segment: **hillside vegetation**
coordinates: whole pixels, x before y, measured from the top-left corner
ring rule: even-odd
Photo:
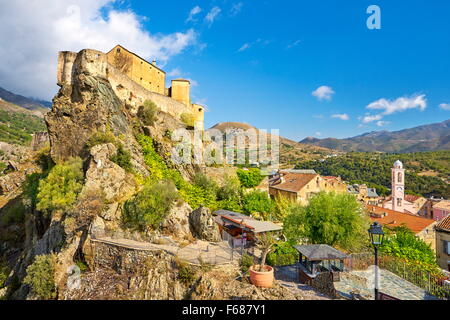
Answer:
[[[47,130],[44,121],[44,120],[34,115],[25,113],[8,111],[0,107],[0,141],[2,141],[13,144],[28,145],[31,141],[32,137],[31,135],[35,132]]]
[[[379,194],[385,195],[390,193],[391,168],[394,162],[398,159],[402,161],[406,170],[406,184],[405,189],[408,194],[416,194],[428,197],[430,196],[450,198],[450,188],[449,184],[450,168],[450,151],[437,151],[435,152],[427,152],[403,154],[392,154],[364,153],[352,152],[342,156],[329,158],[323,161],[303,161],[298,163],[296,168],[301,169],[315,169],[319,174],[326,175],[340,176],[345,180],[352,183],[366,183],[371,187],[376,187]]]

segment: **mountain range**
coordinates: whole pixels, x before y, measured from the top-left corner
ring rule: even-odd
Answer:
[[[0,88],[0,99],[22,107],[29,110],[38,111],[43,114],[47,113],[53,104],[50,102],[36,99],[27,97],[13,93],[1,87]]]
[[[349,138],[343,139],[329,138],[321,139],[310,137],[303,139],[300,143],[318,146],[346,152],[352,151],[365,152],[377,152],[400,153],[431,151],[442,150],[450,150],[450,119],[443,122],[425,125],[393,132],[387,131],[376,131]]]

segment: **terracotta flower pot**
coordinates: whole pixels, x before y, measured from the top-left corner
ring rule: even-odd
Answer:
[[[266,271],[257,271],[255,270],[259,270],[260,266],[258,265],[254,265],[249,268],[250,274],[250,280],[253,285],[260,287],[267,288],[272,287],[274,279],[274,270],[271,266],[265,265],[265,267]]]

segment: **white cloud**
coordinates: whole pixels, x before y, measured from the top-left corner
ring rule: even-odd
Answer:
[[[337,118],[341,120],[349,120],[349,116],[348,115],[344,113],[345,114],[334,114],[330,117],[335,118]]]
[[[186,18],[186,22],[192,21],[193,22],[198,20],[194,17],[202,11],[202,10],[198,5],[194,7],[190,10],[187,20]]]
[[[286,46],[288,47],[285,48],[290,49],[297,46],[301,43],[301,40],[297,40],[293,42]]]
[[[380,120],[385,116],[404,111],[411,109],[418,109],[423,112],[427,107],[427,103],[425,95],[414,95],[410,97],[403,96],[394,100],[388,100],[383,98],[371,103],[365,107],[366,109],[375,110],[384,110],[380,114],[372,115],[367,115],[363,118],[363,122],[367,123]]]
[[[241,46],[238,50],[238,52],[241,52],[246,50],[250,48],[251,46],[251,44],[247,43],[245,43],[245,44]]]
[[[2,6],[0,12],[0,19],[2,26],[0,30],[0,58],[2,62],[0,66],[0,85],[15,92],[28,96],[44,99],[50,99],[57,92],[56,79],[57,51],[78,51],[85,48],[97,49],[106,52],[119,43],[146,59],[150,60],[156,58],[162,66],[173,56],[178,54],[188,47],[196,43],[196,34],[193,29],[182,32],[177,32],[169,34],[152,34],[145,30],[141,23],[144,18],[139,16],[131,10],[116,10],[111,5],[115,0],[78,0],[76,5],[68,5],[58,0],[32,1],[19,0],[15,1],[2,1]]]
[[[179,77],[182,73],[180,69],[179,68],[175,68],[173,69],[169,72],[167,74],[168,76],[173,77]]]
[[[363,123],[367,123],[379,120],[381,120],[383,116],[381,115],[367,115],[363,117],[362,120]]]
[[[231,16],[235,16],[241,12],[243,5],[243,3],[241,2],[237,3],[234,3],[231,8],[230,13]]]
[[[439,105],[439,108],[443,110],[450,111],[450,103],[443,103]]]
[[[320,132],[315,132],[315,135],[320,137],[321,135],[322,137],[322,133]]]
[[[391,123],[387,121],[377,121],[376,124],[378,127],[382,127],[387,125]]]
[[[209,23],[210,27],[220,13],[221,11],[221,9],[219,7],[215,6],[209,11],[205,18],[205,20]]]
[[[316,97],[319,101],[326,100],[331,100],[333,94],[335,93],[331,87],[327,86],[321,86],[311,93],[313,94],[312,95]]]

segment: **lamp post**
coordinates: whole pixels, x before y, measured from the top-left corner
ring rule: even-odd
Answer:
[[[384,231],[383,233],[382,227],[378,222],[375,222],[370,226],[369,230],[368,230],[371,242],[374,247],[375,253],[375,287],[374,291],[375,295],[375,300],[379,300],[379,294],[378,289],[379,280],[378,259],[378,247],[382,244],[384,236]]]

